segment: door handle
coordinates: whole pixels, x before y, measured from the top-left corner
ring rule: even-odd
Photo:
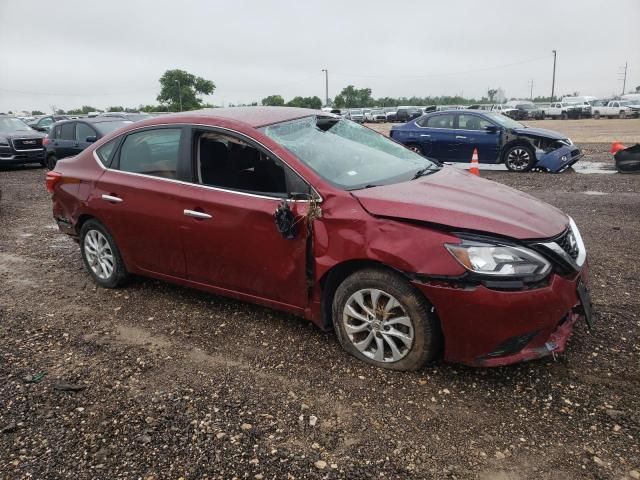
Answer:
[[[103,200],[108,201],[114,203],[119,203],[123,202],[123,199],[119,197],[112,195],[103,194],[101,197]]]
[[[183,213],[185,214],[183,215],[190,217],[203,220],[206,219],[211,219],[212,217],[211,215],[203,212],[193,210],[185,209],[184,209]]]
[[[456,135],[456,137],[454,138],[459,139],[465,139],[468,137],[464,136]]]
[[[430,135],[428,134],[420,134],[421,137],[430,137]]]

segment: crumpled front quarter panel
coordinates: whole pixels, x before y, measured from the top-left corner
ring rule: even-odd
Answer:
[[[449,255],[443,245],[448,242],[458,243],[459,239],[448,233],[430,229],[420,224],[375,217],[366,213],[357,200],[350,196],[328,196],[322,204],[322,217],[314,221],[315,242],[314,249],[316,265],[316,280],[322,278],[325,273],[337,264],[351,260],[367,260],[378,261],[403,272],[433,275],[462,275],[465,269]]]

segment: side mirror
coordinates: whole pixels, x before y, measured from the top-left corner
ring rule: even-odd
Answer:
[[[85,140],[85,141],[89,143],[93,143],[93,142],[97,141],[97,137],[95,136],[87,136]]]
[[[488,133],[495,133],[498,131],[498,127],[494,125],[489,125],[485,127],[485,129],[487,132]]]

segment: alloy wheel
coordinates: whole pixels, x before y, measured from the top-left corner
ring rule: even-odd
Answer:
[[[507,161],[508,165],[512,170],[517,171],[522,171],[526,169],[530,163],[531,157],[530,153],[526,148],[517,147],[512,149],[509,153],[507,157]]]
[[[345,305],[342,319],[344,328],[350,342],[359,352],[375,361],[385,363],[397,362],[402,359],[410,352],[414,342],[414,327],[411,319],[407,314],[405,309],[396,298],[382,290],[371,288],[365,288],[357,291],[350,296]]]
[[[89,230],[84,237],[84,249],[88,265],[96,276],[102,280],[106,280],[110,278],[114,271],[115,262],[113,250],[106,237],[99,230]]]

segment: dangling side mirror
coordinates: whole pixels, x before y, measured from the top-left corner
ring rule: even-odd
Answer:
[[[283,201],[278,207],[274,213],[274,218],[277,229],[285,239],[294,239],[297,233],[297,230],[295,222],[295,218],[287,202]]]

